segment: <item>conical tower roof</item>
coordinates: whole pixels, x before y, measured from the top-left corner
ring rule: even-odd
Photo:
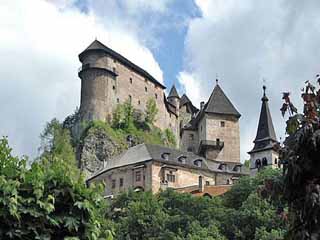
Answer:
[[[269,99],[267,97],[265,93],[266,88],[264,85],[263,90],[264,88],[264,93],[262,99],[261,98],[262,103],[260,115],[257,132],[256,137],[254,141],[255,145],[253,149],[250,153],[265,150],[274,146],[274,143],[277,143],[277,139],[271,115],[268,104]]]
[[[225,94],[219,85],[220,84],[217,84],[214,89],[208,101],[204,107],[204,111],[207,113],[223,114],[232,115],[237,116],[235,117],[240,117],[241,115],[233,105],[226,95]]]
[[[168,96],[168,98],[174,97],[179,98],[180,98],[175,86],[176,85],[173,85]]]

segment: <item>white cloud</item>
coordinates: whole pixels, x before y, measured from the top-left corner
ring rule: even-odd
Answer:
[[[11,0],[0,5],[0,15],[5,21],[0,21],[0,53],[1,57],[0,62],[0,109],[1,114],[0,123],[0,135],[8,135],[11,144],[18,154],[24,154],[35,156],[39,142],[39,135],[44,126],[45,122],[55,117],[62,119],[73,111],[80,101],[80,81],[77,75],[77,70],[80,65],[78,54],[86,48],[96,37],[101,41],[123,54],[131,60],[144,68],[162,82],[162,71],[149,50],[141,44],[134,32],[124,28],[106,28],[103,18],[97,17],[92,10],[86,15],[70,5],[69,1],[52,2],[39,0]]]
[[[294,102],[299,102],[300,90],[305,80],[312,78],[320,69],[319,61],[320,57],[320,50],[319,46],[320,38],[320,16],[317,11],[320,7],[320,2],[315,0],[306,2],[287,0],[273,0],[267,1],[245,0],[241,1],[233,0],[194,0],[203,15],[190,21],[185,44],[184,68],[181,73],[188,72],[190,76],[198,76],[185,81],[179,81],[184,85],[187,95],[196,94],[207,98],[212,91],[214,78],[219,75],[220,85],[242,114],[241,123],[241,152],[242,160],[248,158],[247,152],[253,147],[252,142],[256,133],[261,102],[263,78],[266,78],[268,87],[267,91],[270,101],[270,106],[278,136],[284,136],[284,121],[279,112],[282,102],[280,92],[290,90],[295,97]]]

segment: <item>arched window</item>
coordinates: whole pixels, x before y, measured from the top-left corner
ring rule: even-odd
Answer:
[[[267,158],[264,157],[262,160],[262,166],[267,166],[268,164]]]
[[[259,159],[258,158],[255,162],[255,168],[259,168],[257,169],[261,168],[261,160]]]

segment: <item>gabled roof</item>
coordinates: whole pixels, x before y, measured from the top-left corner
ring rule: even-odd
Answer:
[[[233,105],[226,95],[225,94],[219,85],[220,84],[217,84],[214,89],[208,101],[205,105],[203,111],[207,113],[223,114],[232,115],[233,115],[239,118],[241,115]]]
[[[83,52],[79,54],[79,58],[81,62],[83,58],[86,53],[93,51],[102,51],[110,55],[117,60],[123,64],[137,72],[150,81],[164,89],[167,88],[163,85],[152,76],[146,71],[129,60],[120,54],[110,48],[106,46],[98,40],[94,40]]]
[[[268,104],[269,99],[267,97],[265,93],[266,88],[264,85],[263,90],[264,88],[264,93],[262,99],[261,98],[262,103],[259,120],[257,132],[256,137],[254,141],[255,145],[252,151],[249,152],[249,153],[261,151],[273,148],[275,148],[277,144],[277,139],[271,115]]]
[[[180,100],[180,106],[184,106],[182,105],[189,103],[190,102],[191,104],[191,101],[187,96],[186,94],[183,94]]]
[[[168,96],[168,98],[174,97],[179,98],[180,98],[175,86],[176,85],[173,85]]]

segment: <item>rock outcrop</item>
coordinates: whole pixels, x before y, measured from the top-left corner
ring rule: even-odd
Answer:
[[[108,136],[106,132],[100,129],[96,129],[92,128],[94,129],[89,129],[81,141],[77,148],[77,157],[79,164],[80,169],[85,173],[87,177],[96,172],[102,169],[110,158],[121,153],[123,151],[123,147]]]

